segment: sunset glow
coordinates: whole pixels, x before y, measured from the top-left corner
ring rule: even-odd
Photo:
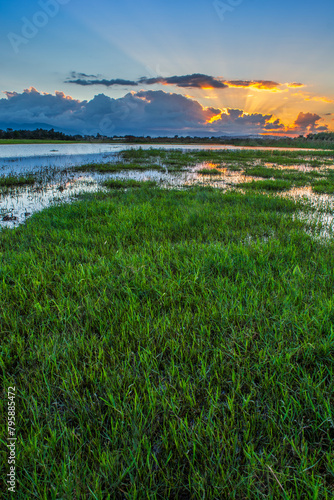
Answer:
[[[2,128],[24,125],[32,127],[41,125],[67,131],[106,134],[146,134],[247,135],[297,135],[320,131],[334,131],[334,79],[332,67],[328,62],[332,57],[329,42],[334,30],[322,25],[322,9],[309,15],[300,26],[300,3],[267,4],[264,9],[245,1],[227,10],[223,21],[214,6],[196,1],[179,6],[172,2],[169,6],[158,5],[150,0],[140,6],[131,1],[127,7],[120,4],[112,7],[104,2],[97,2],[93,9],[87,0],[82,1],[79,8],[75,1],[65,2],[44,28],[34,28],[34,37],[26,38],[22,18],[32,21],[34,14],[23,0],[17,0],[2,17],[3,27],[8,36],[2,38],[2,53],[7,55],[2,62],[2,87],[3,97],[0,101],[0,124]],[[334,9],[333,4],[328,2],[325,16],[330,21]],[[201,19],[201,31],[205,26],[205,39],[195,27],[197,19]],[[291,24],[285,28],[288,11]],[[303,10],[309,12],[304,1]]]

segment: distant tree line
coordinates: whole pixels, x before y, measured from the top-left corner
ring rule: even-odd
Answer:
[[[37,140],[50,140],[73,141],[82,141],[83,137],[80,135],[67,135],[61,132],[58,132],[53,129],[49,130],[45,130],[40,128],[32,131],[30,130],[14,130],[8,127],[6,131],[0,130],[0,139],[14,139]]]
[[[334,149],[334,133],[330,132],[313,133],[306,136],[301,135],[295,138],[274,136],[244,137],[213,137],[183,136],[163,137],[139,136],[129,135],[108,137],[100,134],[92,135],[69,135],[62,132],[58,132],[53,129],[47,130],[39,128],[35,130],[14,130],[8,127],[6,131],[0,129],[0,139],[19,140],[50,140],[78,142],[97,142],[101,143],[116,142],[121,142],[143,144],[148,143],[159,144],[163,143],[168,144],[225,144],[243,146],[260,146],[305,147]]]

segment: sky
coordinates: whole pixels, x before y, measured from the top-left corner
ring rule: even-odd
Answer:
[[[334,130],[334,0],[279,0],[168,0],[123,0],[119,2],[107,0],[40,0],[34,1],[12,0],[0,5],[0,31],[0,128],[54,128],[68,133],[114,135],[219,136],[288,135],[292,136]]]

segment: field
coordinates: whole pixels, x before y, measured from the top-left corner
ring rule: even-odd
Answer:
[[[108,179],[106,191],[82,195],[73,203],[56,206],[35,214],[16,230],[4,229],[0,232],[0,302],[2,405],[1,417],[2,443],[6,444],[7,387],[16,386],[17,486],[16,498],[57,499],[240,499],[332,499],[334,495],[334,432],[333,415],[334,303],[333,236],[324,230],[323,216],[329,209],[306,198],[293,199],[276,193],[303,185],[330,195],[333,182],[330,153],[286,152],[269,156],[254,151],[234,156],[203,152],[191,155],[138,151],[123,153],[122,162],[138,165],[166,165],[175,173],[199,162],[211,162],[214,180],[226,168],[256,179],[228,190],[195,185],[182,189],[163,189],[152,182]],[[6,476],[8,449],[1,447],[1,473]],[[210,166],[199,177],[211,179]],[[304,173],[293,166],[297,163],[308,168]]]

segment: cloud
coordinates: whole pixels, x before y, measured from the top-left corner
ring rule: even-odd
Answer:
[[[287,83],[286,85],[290,88],[298,88],[305,87],[305,85],[301,83],[297,83],[295,82],[293,83]]]
[[[293,130],[302,134],[306,132],[314,132],[328,130],[328,126],[320,126],[318,123],[321,118],[318,114],[300,112],[292,128]]]
[[[155,85],[174,86],[180,88],[218,89],[235,88],[243,89],[248,88],[259,90],[279,91],[283,85],[287,85],[294,88],[305,86],[300,83],[285,84],[269,80],[224,80],[223,78],[197,73],[189,75],[165,77],[160,76],[151,78],[143,77],[137,80],[111,79],[107,79],[92,75],[86,75],[82,73],[71,72],[71,77],[64,82],[85,86],[101,85],[108,87],[118,85],[136,86],[141,85]]]
[[[78,73],[72,70],[70,79],[85,78],[99,78],[100,75],[90,75],[83,73]]]
[[[295,97],[299,97],[298,98],[304,101],[313,101],[327,103],[333,103],[334,101],[334,100],[328,97],[324,96],[319,96],[307,94],[302,92],[298,92],[298,93],[291,94]]]
[[[136,81],[123,79],[107,79],[103,78],[98,75],[88,75],[84,73],[80,73],[72,72],[70,77],[65,80],[65,83],[70,83],[82,86],[86,86],[101,85],[106,87],[117,86],[137,86],[138,84]]]
[[[232,80],[226,82],[227,86],[231,88],[252,88],[262,90],[277,90],[282,84],[280,83],[268,80],[254,80],[250,81],[246,80]]]
[[[149,90],[133,91],[117,99],[101,94],[97,95],[89,101],[76,100],[62,92],[58,91],[54,94],[42,93],[32,87],[20,93],[9,91],[5,92],[6,97],[0,100],[0,128],[19,128],[20,124],[27,128],[33,129],[42,124],[46,127],[54,128],[68,133],[118,135],[165,135],[169,136],[180,135],[215,136],[226,135],[253,135],[265,133],[300,133],[323,130],[319,125],[320,115],[300,112],[292,127],[286,128],[277,117],[270,114],[253,113],[249,114],[238,108],[222,109],[215,107],[205,107],[196,100],[177,93]]]
[[[164,78],[163,77],[149,78],[144,77],[139,80],[139,83],[149,85],[159,84],[166,85],[172,85],[181,88],[190,88],[213,89],[223,89],[228,87],[228,85],[218,78],[202,74],[193,74],[191,75],[179,76],[175,76]]]
[[[276,121],[266,123],[265,127],[266,131],[273,131],[271,132],[278,131],[284,131],[285,129],[285,127],[283,123],[278,119],[274,120]]]

